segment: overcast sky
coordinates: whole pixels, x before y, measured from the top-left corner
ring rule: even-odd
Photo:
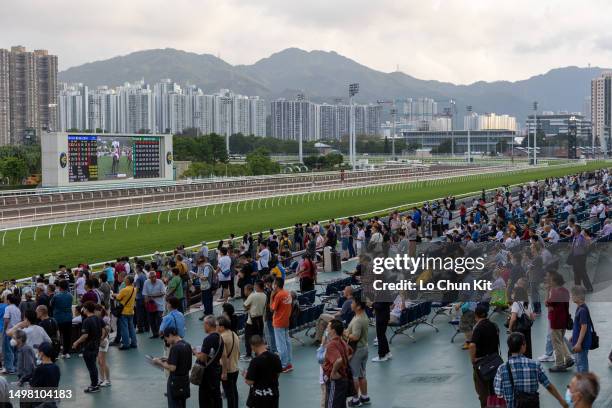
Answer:
[[[287,47],[307,49],[333,50],[372,68],[387,72],[397,69],[421,79],[434,79],[459,83],[469,83],[479,80],[516,80],[543,73],[552,68],[571,65],[612,67],[612,32],[610,28],[612,0],[347,0],[95,0],[0,0],[0,49],[19,44],[31,48],[44,48],[59,56],[60,69],[145,49],[170,47],[194,52],[218,55],[231,64],[249,64]]]

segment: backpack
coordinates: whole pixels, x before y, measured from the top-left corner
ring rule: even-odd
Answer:
[[[298,321],[299,316],[301,311],[300,308],[299,302],[297,298],[293,298],[292,302],[292,306],[290,318],[290,327],[292,328],[297,327]]]
[[[211,267],[211,271],[209,275],[210,286],[210,290],[213,291],[217,290],[219,287],[219,282],[218,273],[214,270]]]

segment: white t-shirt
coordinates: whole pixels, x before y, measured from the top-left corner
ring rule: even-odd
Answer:
[[[51,339],[43,328],[37,325],[31,325],[28,327],[23,329],[27,337],[26,344],[30,345],[31,347],[36,348],[45,341],[51,343]]]
[[[524,306],[521,302],[514,301],[511,307],[511,313],[515,313],[517,314],[517,318],[519,318],[525,313],[530,314],[531,312],[531,305],[526,308]]]
[[[218,274],[219,281],[227,281],[231,280],[231,259],[230,257],[226,255],[227,256],[222,256],[218,261],[218,266],[221,271],[222,272]],[[225,276],[223,272],[227,273],[227,276],[226,274]],[[230,271],[230,273],[226,272]]]
[[[13,304],[10,304],[6,307],[3,318],[5,319],[9,319],[8,325],[5,327],[5,331],[6,330],[10,329],[21,321],[21,313],[18,307]]]
[[[82,276],[81,276],[77,279],[76,284],[76,291],[77,295],[81,296],[82,295],[85,293],[85,285],[86,281],[84,277]]]
[[[547,238],[549,238],[549,241],[553,243],[557,243],[559,241],[560,237],[558,233],[553,229],[552,228],[548,234],[547,233]]]
[[[265,248],[259,252],[258,268],[261,270],[265,268],[268,268],[268,264],[270,259],[270,253],[269,249]]]

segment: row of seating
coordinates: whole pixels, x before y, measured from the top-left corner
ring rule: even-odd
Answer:
[[[392,343],[394,337],[401,334],[407,336],[413,340],[413,343],[416,339],[406,331],[411,328],[413,333],[415,332],[417,327],[422,324],[432,327],[439,333],[439,329],[434,325],[426,320],[432,311],[432,301],[425,301],[423,302],[413,303],[401,311],[399,321],[396,323],[390,323],[389,326],[393,329],[393,333],[388,343]]]

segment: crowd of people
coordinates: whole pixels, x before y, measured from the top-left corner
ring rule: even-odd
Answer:
[[[473,367],[474,383],[482,407],[496,403],[519,408],[523,398],[534,398],[540,383],[564,406],[589,407],[598,395],[598,379],[589,371],[588,352],[599,343],[585,298],[594,289],[587,273],[587,250],[593,241],[612,235],[608,197],[612,180],[608,170],[544,180],[514,189],[507,187],[460,204],[453,196],[405,212],[393,211],[388,217],[348,218],[337,222],[296,224],[292,231],[285,230],[222,240],[212,249],[204,241],[196,251],[180,246],[170,253],[155,253],[151,260],[124,257],[105,264],[102,270],[94,273],[86,263],[72,269],[62,265],[48,276],[37,276],[29,286],[6,280],[1,293],[2,373],[22,386],[58,388],[61,373],[55,359],[69,359],[76,354],[82,357],[91,379],[85,393],[96,393],[111,386],[111,369],[107,357],[112,347],[125,352],[139,348],[139,333],[148,333],[151,341],[163,340],[165,356],[150,359],[167,373],[166,395],[169,407],[184,407],[191,396],[190,385],[197,385],[200,407],[221,407],[225,398],[228,407],[238,407],[239,363],[249,364],[242,376],[249,389],[247,407],[274,407],[279,405],[279,376],[295,370],[289,329],[300,310],[296,291],[286,288],[286,281],[294,275],[301,293],[316,289],[324,247],[337,248],[344,260],[372,252],[391,257],[397,254],[416,255],[418,242],[457,242],[467,254],[483,242],[495,242],[496,290],[507,294],[499,308],[508,308],[508,362],[499,362],[500,329],[489,317],[492,302],[459,302],[455,309],[462,312],[462,326]],[[331,408],[371,404],[365,370],[369,360],[369,310],[376,325],[376,355],[370,361],[381,364],[393,358],[386,335],[387,327],[406,305],[402,295],[393,303],[360,298],[349,285],[343,290],[343,307],[320,315],[314,335],[320,367],[321,406]],[[534,361],[530,324],[545,306],[548,310],[549,329],[545,355]],[[201,304],[204,337],[201,346],[192,346],[185,339],[187,313],[196,302]],[[575,285],[569,293],[550,245],[566,241]],[[540,363],[554,361],[550,373],[566,371],[575,365],[577,373],[564,396],[549,381]],[[241,327],[234,299],[241,299],[247,322]],[[484,361],[497,361],[496,371],[483,373]],[[579,222],[578,211],[587,207],[586,222]],[[570,300],[577,305],[573,320],[569,311]],[[220,303],[222,312],[215,317],[214,302]],[[571,339],[565,340],[565,330],[572,330]],[[0,395],[6,380],[0,375]],[[581,228],[586,223],[597,228]]]

